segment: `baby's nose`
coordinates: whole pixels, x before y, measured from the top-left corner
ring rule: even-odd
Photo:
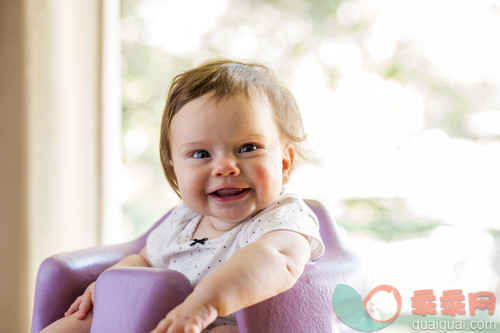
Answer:
[[[228,157],[224,157],[217,160],[213,172],[214,176],[235,176],[240,174],[240,170],[237,163],[235,159]]]

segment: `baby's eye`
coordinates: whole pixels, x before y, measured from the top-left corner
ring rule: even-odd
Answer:
[[[211,157],[210,153],[205,150],[198,150],[194,152],[191,155],[193,158],[198,159],[210,158]]]
[[[239,153],[245,153],[254,151],[258,149],[257,145],[256,145],[252,143],[249,143],[245,144],[240,148]]]

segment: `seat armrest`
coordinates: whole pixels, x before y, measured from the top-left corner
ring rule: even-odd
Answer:
[[[95,289],[95,296],[94,313],[91,331],[95,333],[104,332],[150,332],[168,312],[183,301],[193,290],[190,281],[182,274],[176,271],[157,268],[149,268],[127,267],[106,271],[97,278]]]
[[[48,258],[42,262],[39,268],[36,281],[33,313],[32,326],[32,333],[36,333],[53,322],[63,317],[64,313],[79,295],[81,295],[88,285],[92,282],[107,268],[126,256],[138,252],[142,244],[136,241],[116,245],[96,247],[88,249],[59,254]]]
[[[321,333],[342,332],[346,331],[343,324],[334,313],[332,302],[333,291],[338,283],[346,283],[353,286],[364,284],[364,275],[361,262],[347,252],[336,256],[326,255],[316,262],[308,263],[305,268],[303,273],[292,288],[267,300],[241,310],[235,313],[240,333],[255,333],[310,332]]]

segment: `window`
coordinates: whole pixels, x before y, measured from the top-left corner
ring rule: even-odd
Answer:
[[[439,224],[467,225],[471,221],[486,228],[494,227],[500,216],[495,204],[500,198],[499,166],[500,104],[494,93],[499,87],[500,68],[497,61],[500,49],[493,41],[500,26],[498,11],[491,11],[495,4],[467,2],[453,5],[454,11],[446,12],[449,2],[441,1],[426,4],[408,1],[352,1],[334,2],[194,0],[186,1],[122,0],[123,108],[123,157],[124,167],[122,197],[126,217],[137,232],[144,230],[162,212],[177,201],[166,185],[159,162],[157,145],[160,118],[169,83],[174,75],[208,58],[221,56],[262,61],[271,67],[292,91],[299,102],[309,135],[309,142],[321,164],[303,167],[292,179],[304,196],[318,198],[330,204],[340,222],[350,229],[368,229],[384,238],[398,238],[420,233]],[[465,18],[475,24],[462,25]]]
[[[174,75],[211,57],[230,57],[260,61],[270,66],[298,100],[309,136],[309,143],[319,163],[302,167],[292,178],[292,185],[305,197],[318,199],[326,203],[337,220],[353,238],[363,240],[363,249],[377,254],[370,258],[380,268],[381,278],[393,279],[405,273],[386,265],[384,259],[397,253],[412,259],[405,261],[447,271],[440,279],[452,279],[450,267],[461,260],[481,265],[491,277],[497,276],[490,263],[491,245],[498,236],[500,189],[500,79],[500,46],[496,42],[500,24],[500,9],[496,1],[456,2],[443,0],[426,2],[393,0],[312,1],[230,0],[149,1],[122,0],[123,112],[123,205],[126,219],[135,232],[142,232],[159,216],[178,201],[164,179],[159,162],[157,145],[160,118],[169,83]],[[459,250],[452,261],[439,249],[458,240],[475,244],[474,256],[465,250]],[[411,257],[412,246],[424,246],[427,252],[420,259]],[[464,280],[471,274],[464,271],[454,276]],[[416,282],[415,277],[396,281]]]

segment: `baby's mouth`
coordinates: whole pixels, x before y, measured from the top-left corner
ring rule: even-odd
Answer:
[[[241,195],[249,190],[248,188],[224,188],[226,189],[222,189],[212,192],[211,195],[212,195],[219,198],[227,198],[236,197],[240,195]]]

